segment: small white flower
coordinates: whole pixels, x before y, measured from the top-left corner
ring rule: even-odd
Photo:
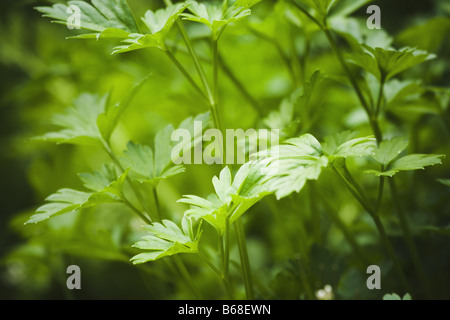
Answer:
[[[319,300],[332,300],[334,297],[332,286],[327,284],[327,285],[324,286],[324,288],[317,291],[316,292],[316,298]]]

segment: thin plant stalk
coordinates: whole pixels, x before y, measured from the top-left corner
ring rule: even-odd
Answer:
[[[233,293],[229,280],[223,276],[222,272],[211,263],[207,257],[201,252],[199,252],[198,255],[205,264],[219,277],[222,282],[223,285],[226,293],[228,295],[229,299],[233,299]]]
[[[390,258],[393,262],[400,279],[400,281],[405,290],[410,291],[410,287],[406,279],[406,277],[402,269],[399,261],[393,249],[384,227],[379,217],[379,216],[367,201],[365,197],[360,191],[361,190],[352,177],[347,175],[343,173],[334,165],[333,166],[334,170],[343,181],[348,188],[354,196],[369,214],[372,218],[375,223],[376,227],[381,238],[385,248]]]
[[[152,192],[154,200],[155,206],[155,210],[158,221],[160,221],[162,220],[160,210],[160,208],[158,196],[156,188],[156,186],[152,186]]]
[[[421,263],[421,259],[416,246],[414,242],[411,230],[407,220],[406,215],[399,201],[400,197],[394,180],[390,177],[389,182],[390,188],[396,209],[397,213],[404,236],[405,241],[409,252],[413,262],[414,267],[427,296],[431,298],[431,291],[428,283],[426,279],[425,273]]]
[[[300,86],[302,82],[304,83],[305,78],[304,71],[301,66],[301,63],[297,53],[297,50],[295,40],[295,33],[292,27],[292,25],[289,29],[289,42],[291,54],[291,60],[290,64],[293,71],[294,79],[294,87],[297,87],[296,88]]]
[[[141,211],[140,211],[131,203],[124,197],[123,200],[124,204],[126,205],[142,219],[145,223],[150,224],[152,223],[151,220],[144,215],[143,215]]]
[[[234,224],[235,226],[237,238],[239,249],[241,264],[244,280],[245,287],[248,300],[254,300],[255,296],[253,287],[253,283],[250,265],[248,255],[243,225],[241,219],[237,219]]]
[[[193,88],[198,93],[205,99],[209,102],[209,99],[202,90],[193,79],[187,71],[171,52],[170,50],[166,50],[165,52],[166,54],[173,63],[188,81]]]
[[[361,261],[365,266],[370,265],[370,260],[357,241],[353,234],[349,231],[347,227],[339,216],[326,199],[327,197],[319,193],[320,198],[322,203],[324,204],[327,209],[326,211],[332,220],[341,231],[346,239],[349,243],[353,250]]]
[[[208,100],[212,114],[215,127],[223,133],[223,128],[218,115],[219,95],[218,76],[218,72],[220,65],[218,47],[218,41],[224,29],[222,29],[219,35],[212,39],[213,67],[213,85],[212,94],[204,73],[198,58],[182,23],[179,20],[177,23],[178,27],[187,46],[206,91],[207,91],[206,95],[196,84],[184,68],[172,54],[168,51],[166,51],[170,58],[195,89],[197,91],[202,93],[202,96]],[[247,249],[245,240],[245,236],[242,224],[239,218],[235,223],[239,249],[244,279],[247,295],[250,299],[254,299],[253,287]],[[164,0],[167,6],[173,3],[169,0]],[[223,247],[221,243],[219,247]]]
[[[264,116],[260,105],[258,102],[245,87],[240,79],[236,75],[229,66],[219,52],[219,60],[220,68],[227,77],[235,87],[241,94],[250,104],[253,108],[258,114],[260,116]],[[174,48],[183,54],[191,56],[191,52],[184,47],[180,47],[168,40],[166,45],[173,49]],[[212,65],[212,60],[204,57],[199,57],[196,55],[198,61],[204,62]],[[192,51],[194,55],[196,51]],[[188,38],[189,43],[191,42]]]
[[[308,280],[308,276],[306,272],[306,268],[304,258],[303,256],[299,256],[297,260],[298,262],[298,266],[301,279],[304,288],[306,292],[306,294],[309,300],[315,300],[315,296],[314,295],[313,290]]]
[[[132,182],[127,175],[126,181],[127,180],[133,192],[147,213],[149,217],[149,218],[145,217],[142,213],[138,215],[142,218],[146,223],[151,224],[152,220],[151,212],[148,208],[145,201],[139,191],[135,187]],[[116,165],[122,172],[126,172],[116,156],[112,151],[109,143],[105,141],[103,141],[103,148],[105,151]],[[134,212],[141,212],[137,209],[133,205],[134,209],[132,208]],[[127,203],[129,204],[125,203],[130,207],[130,202]]]
[[[189,272],[181,259],[178,255],[174,255],[173,257],[176,265],[180,273],[180,274],[186,282],[190,288],[196,299],[199,300],[201,299],[201,296],[196,287]]]
[[[334,52],[346,74],[349,79],[354,90],[369,119],[369,122],[374,133],[377,141],[379,144],[382,140],[382,133],[378,123],[376,114],[372,112],[368,104],[365,99],[356,79],[352,73],[345,60],[341,51],[337,45],[328,27],[322,29],[323,30]]]

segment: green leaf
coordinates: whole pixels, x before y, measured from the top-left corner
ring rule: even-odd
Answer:
[[[141,183],[149,183],[156,186],[160,180],[176,175],[185,171],[185,166],[173,164],[171,153],[175,145],[171,138],[174,129],[173,125],[169,124],[156,133],[154,140],[154,148],[136,143],[130,141],[127,145],[127,150],[124,151],[123,155],[119,160],[123,166],[130,169],[130,178]],[[187,144],[181,147],[184,151],[196,145],[202,137],[202,132],[198,133],[194,132],[194,121],[201,121],[204,126],[209,126],[211,121],[209,112],[197,115],[195,118],[190,117],[182,121],[178,129],[183,129],[190,134],[191,139],[184,142]]]
[[[111,107],[107,106],[105,112],[101,114],[97,117],[97,125],[102,136],[108,142],[114,130],[117,126],[122,116],[126,110],[129,106],[132,100],[148,79],[146,76],[144,79],[135,85],[131,91],[124,100]]]
[[[219,3],[212,3],[208,2],[204,3],[199,3],[195,1],[189,2],[188,8],[191,12],[191,14],[187,13],[182,14],[184,20],[192,21],[204,24],[211,30],[214,39],[218,39],[225,26],[242,19],[251,14],[251,10],[243,7],[232,6],[224,11],[222,7]]]
[[[318,87],[320,83],[326,79],[326,75],[319,70],[318,69],[313,72],[308,80],[307,80],[302,88],[302,90],[298,93],[299,97],[298,106],[301,108],[308,108],[312,97],[314,92],[316,92]]]
[[[302,31],[309,40],[313,34],[320,30],[319,26],[313,21],[304,14],[298,7],[293,5],[289,2],[285,2],[284,6],[282,2],[277,2],[277,9],[274,8],[274,12],[271,13],[270,20],[266,18],[261,27],[265,28],[267,29],[269,21],[271,25],[271,38],[274,39],[280,37],[280,28],[277,26],[280,24],[280,20],[282,21],[285,19],[299,28],[303,30]],[[282,12],[277,12],[276,10],[280,11]]]
[[[446,156],[442,154],[438,155],[439,154],[412,154],[403,157],[395,161],[390,167],[391,170],[413,170],[424,169],[425,166],[429,166],[442,163],[441,159]]]
[[[69,25],[68,19],[74,13],[68,7],[75,6],[80,9],[80,28],[95,31],[97,33],[83,34],[74,38],[125,38],[130,33],[135,33],[139,31],[131,11],[127,4],[126,0],[92,0],[92,5],[82,1],[69,1],[67,5],[61,4],[56,4],[51,7],[36,7],[36,10],[44,13],[43,17],[49,17],[55,19],[53,22]],[[73,28],[78,26],[71,25]]]
[[[199,144],[203,139],[203,132],[200,130],[196,130],[194,125],[196,122],[201,124],[203,129],[205,129],[213,127],[213,120],[211,116],[210,112],[206,112],[197,115],[194,117],[189,117],[183,120],[178,127],[178,129],[185,130],[187,134],[191,137],[191,140],[182,141],[177,143],[181,150],[185,151]]]
[[[417,101],[417,99],[424,91],[420,81],[408,80],[402,81],[395,79],[391,79],[393,80],[388,81],[384,87],[384,93],[386,100],[386,109],[390,109],[412,101]]]
[[[136,180],[152,180],[154,177],[154,157],[153,152],[151,148],[145,145],[138,144],[131,141],[127,145],[127,150],[124,151],[123,155],[120,159],[121,164],[125,167],[130,168],[130,177]]]
[[[374,151],[373,151],[376,144],[376,140],[371,136],[359,138],[352,138],[356,134],[350,131],[346,131],[325,138],[325,143],[322,147],[329,156],[329,160],[332,160],[336,158],[342,158],[362,156],[372,155]]]
[[[426,50],[430,52],[437,52],[442,45],[444,44],[450,32],[450,18],[446,17],[434,17],[419,25],[415,25],[403,31],[396,37],[398,42],[403,45],[418,47],[419,49]]]
[[[382,48],[373,48],[366,45],[366,49],[370,51],[375,57],[378,63],[379,68],[382,76],[387,80],[399,73],[423,62],[435,58],[436,56],[425,51],[412,48],[405,48],[398,50],[386,50]]]
[[[160,180],[164,179],[177,174],[184,172],[185,170],[184,166],[180,165],[174,165],[170,160],[170,154],[169,156],[169,160],[162,158],[158,158],[157,153],[154,154],[152,149],[147,146],[135,143],[130,141],[127,146],[127,150],[125,151],[120,159],[122,165],[130,169],[130,177],[135,181],[142,183],[149,183],[156,186]]]
[[[182,223],[182,229],[178,227],[175,223],[169,220],[164,220],[160,223],[156,222],[145,227],[151,234],[142,238],[145,239],[134,244],[133,247],[148,251],[134,256],[130,260],[135,264],[139,264],[160,259],[164,257],[182,253],[198,253],[198,244],[201,235],[200,226],[197,233],[194,237],[192,230],[192,221],[184,215]]]
[[[392,293],[394,294],[386,294],[383,296],[383,300],[401,300],[401,298],[398,294]]]
[[[370,54],[362,50],[360,50],[346,55],[347,61],[356,65],[360,67],[367,72],[371,73],[372,74],[380,81],[381,77],[381,73],[376,59]]]
[[[120,200],[123,196],[123,185],[128,174],[127,170],[119,176],[117,174],[114,165],[110,164],[108,165],[103,165],[100,171],[95,171],[92,173],[80,173],[79,175],[80,179],[84,182],[84,186],[98,194],[105,194],[113,199]],[[95,196],[92,197],[96,197],[99,195]]]
[[[113,48],[112,54],[122,53],[136,50],[146,48],[156,48],[164,50],[163,44],[157,39],[151,35],[147,34],[146,35],[142,34],[130,34],[127,38],[121,41],[124,44]]]
[[[256,203],[271,192],[264,183],[266,178],[264,174],[264,168],[262,164],[257,162],[249,162],[240,167],[234,178],[233,183],[231,186],[231,191],[232,205],[228,215],[229,215],[230,223],[234,222]]]
[[[407,293],[403,296],[403,300],[412,300],[412,298],[410,294],[408,293]]]
[[[101,96],[90,94],[81,94],[74,102],[72,107],[67,109],[64,113],[58,114],[53,117],[52,122],[57,126],[62,127],[62,130],[48,133],[34,139],[38,140],[51,141],[58,143],[62,143],[86,145],[101,145],[102,137],[97,126],[97,117],[104,112],[106,104],[108,100],[108,95]]]
[[[335,17],[346,17],[353,13],[362,7],[373,1],[374,0],[338,0],[333,6],[331,9],[330,14],[330,18]]]
[[[297,8],[298,8],[316,22],[321,28],[325,28],[325,22],[333,5],[340,0],[293,0]]]
[[[246,9],[250,8],[255,5],[262,1],[263,0],[238,0],[233,4],[237,7],[242,7]]]
[[[148,10],[142,19],[143,21],[150,31],[150,34],[154,35],[159,34],[162,38],[166,35],[173,25],[181,12],[187,7],[187,3],[179,3],[167,6],[166,8],[159,9],[155,11]]]
[[[307,180],[317,180],[321,172],[322,168],[328,166],[328,158],[324,155],[321,144],[310,134],[304,134],[298,138],[288,139],[281,145],[259,152],[252,157],[266,166],[261,171],[267,176],[263,186],[270,192],[275,192],[277,200],[287,196],[293,192],[300,192]]]
[[[413,170],[424,169],[425,166],[429,166],[442,163],[441,159],[446,156],[441,154],[411,154],[400,158],[390,163],[390,165],[384,171],[372,170],[366,170],[365,173],[372,173],[378,176],[387,176],[391,177],[400,171],[408,171]]]
[[[401,298],[398,294],[394,293],[390,294],[386,294],[383,296],[383,300],[412,300],[411,295],[408,293],[403,296],[403,298]]]
[[[345,158],[350,157],[370,155],[373,154],[373,149],[375,145],[375,138],[371,137],[367,137],[357,138],[353,139],[342,144],[337,148],[332,156],[337,157]]]
[[[177,202],[189,204],[190,208],[185,213],[185,215],[194,219],[203,219],[215,228],[219,234],[223,234],[225,231],[227,212],[227,203],[223,202],[218,199],[217,195],[213,194],[206,199],[193,195],[184,195],[182,199]]]
[[[41,206],[36,210],[36,214],[32,215],[30,219],[25,224],[40,222],[49,218],[53,216],[59,215],[64,213],[77,210],[81,208],[83,204],[87,202],[91,194],[89,193],[66,188],[59,190],[45,199],[51,203]]]
[[[72,242],[67,243],[63,243],[61,249],[63,250],[72,256],[82,257],[94,260],[118,261],[119,262],[128,263],[129,257],[125,252],[124,254],[123,248],[112,247],[113,244],[106,242],[107,238],[105,237],[110,234],[107,230],[103,230],[107,235],[101,235],[97,234],[93,235],[88,243],[85,238],[81,239],[77,239]],[[102,236],[104,238],[99,238]]]
[[[188,3],[177,3],[154,11],[148,10],[142,19],[145,25],[146,25],[150,32],[146,34],[136,33],[131,34],[125,39],[121,41],[126,44],[114,48],[113,54],[126,52],[146,48],[154,47],[162,50],[166,50],[165,41],[173,25],[181,13],[186,7]]]
[[[154,169],[155,175],[164,176],[164,172],[167,166],[172,163],[171,158],[171,154],[173,146],[173,141],[172,143],[171,137],[172,133],[175,129],[172,125],[168,125],[157,133],[154,140],[155,154]]]
[[[317,70],[310,76],[308,81],[301,87],[296,90],[291,94],[282,100],[278,110],[271,111],[267,117],[263,119],[263,123],[268,127],[272,129],[277,129],[281,130],[281,138],[292,137],[296,132],[300,122],[296,116],[296,114],[308,111],[311,99],[317,87],[325,78],[324,74]]]
[[[267,117],[262,120],[267,127],[271,129],[279,129],[283,138],[291,136],[296,130],[300,121],[294,119],[294,107],[296,100],[292,95],[282,100],[278,110],[271,111]]]
[[[85,187],[93,191],[100,191],[108,185],[117,178],[115,167],[112,165],[103,165],[100,171],[95,171],[92,173],[80,173],[79,176],[83,182]]]
[[[55,193],[45,199],[50,202],[38,208],[35,213],[26,223],[35,223],[40,222],[54,216],[73,211],[74,212],[87,207],[102,203],[111,202],[121,202],[123,197],[123,184],[128,173],[127,170],[119,176],[115,173],[115,168],[111,165],[104,165],[100,171],[96,171],[92,173],[83,173],[79,175],[86,187],[95,192],[84,192],[67,188],[60,189]]]
[[[408,142],[405,138],[401,137],[396,137],[389,140],[382,141],[379,146],[375,151],[373,157],[377,162],[381,165],[387,166],[402,152],[407,148]]]
[[[375,30],[368,29],[366,26],[366,22],[364,19],[360,19],[342,16],[337,14],[329,18],[328,21],[329,26],[337,33],[345,39],[349,45],[353,53],[365,52],[361,44],[365,44],[372,47],[376,47],[387,48],[391,46],[394,39],[383,29]]]
[[[261,164],[249,162],[241,166],[233,180],[229,168],[225,167],[220,173],[219,177],[215,176],[212,180],[215,192],[206,199],[193,195],[186,195],[177,202],[190,204],[190,208],[185,213],[185,215],[196,219],[203,219],[212,225],[222,235],[225,231],[227,217],[230,225],[246,212],[251,207],[269,193],[262,182],[265,177],[262,173],[262,168]]]
[[[399,50],[391,49],[385,49],[378,47],[374,48],[366,44],[362,44],[363,50],[348,55],[348,59],[350,62],[359,66],[368,72],[372,73],[379,80],[387,81],[394,76],[425,61],[435,58],[435,55],[427,53],[428,52],[407,47]]]

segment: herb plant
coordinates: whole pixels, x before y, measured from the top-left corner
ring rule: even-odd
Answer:
[[[76,257],[119,262],[140,273],[153,298],[242,299],[320,299],[319,291],[328,285],[335,298],[414,299],[448,298],[448,256],[448,168],[444,160],[449,148],[449,84],[434,66],[449,65],[441,46],[425,40],[436,18],[449,23],[449,16],[433,18],[418,26],[408,27],[396,37],[383,30],[368,30],[363,12],[371,0],[315,0],[157,1],[133,6],[125,0],[72,1],[35,8],[54,23],[81,28],[70,32],[67,48],[84,39],[116,63],[122,59],[142,71],[119,92],[81,92],[66,110],[52,114],[53,129],[31,139],[32,143],[50,142],[89,152],[91,170],[77,172],[79,181],[55,189],[32,214],[27,214],[22,228],[36,230],[28,241],[48,250],[66,255],[76,264]],[[216,129],[225,136],[228,128],[279,129],[279,143],[249,154],[242,165],[219,160],[212,164],[174,163],[173,149],[189,154],[218,145],[219,158],[226,152],[225,141],[206,142],[207,129]],[[134,122],[139,122],[139,111],[135,108],[139,101],[149,111],[165,113],[164,125],[133,129]],[[370,290],[366,285],[368,266],[379,265],[382,271],[381,290]],[[168,94],[144,105],[145,97],[158,94],[155,83]],[[172,137],[180,128],[190,136],[181,144]],[[91,226],[98,236],[82,237],[76,231]],[[161,111],[172,103],[174,98],[179,114]],[[81,9],[80,25],[72,17],[74,7]],[[234,141],[238,149],[246,145],[246,136]],[[150,62],[141,58],[152,53]],[[65,229],[72,230],[67,238],[63,234]],[[166,286],[164,290],[157,291],[156,285]],[[201,121],[201,133],[194,128]]]

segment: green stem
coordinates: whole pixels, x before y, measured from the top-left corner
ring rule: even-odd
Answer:
[[[184,27],[181,22],[178,21],[178,26],[190,54],[193,60],[198,73],[206,91],[206,97],[209,103],[215,127],[224,133],[218,112],[219,104],[218,105],[219,97],[219,74],[220,62],[218,48],[218,38],[212,40],[213,72],[213,88],[212,93],[205,74],[195,51]],[[223,269],[223,273],[222,277],[224,284],[229,296],[232,297],[232,293],[229,281],[228,273],[229,257],[229,236],[228,227],[229,223],[227,222],[225,234],[225,245],[222,235],[220,238],[219,248],[221,255]],[[245,237],[244,240],[239,241],[240,247],[245,249],[245,253],[241,250],[241,263],[246,256],[248,266],[248,257],[245,245]],[[222,144],[218,150],[223,150]]]
[[[218,39],[212,39],[213,62],[213,103],[211,104],[211,108],[213,115],[216,128],[220,130],[222,134],[224,133],[218,112],[219,112],[219,81],[218,76],[219,66],[218,43]]]
[[[355,92],[369,119],[369,122],[376,138],[379,144],[382,140],[382,134],[378,123],[376,114],[373,114],[368,104],[365,99],[356,79],[352,73],[345,60],[341,51],[337,45],[328,27],[324,27],[322,28],[333,50],[341,65],[348,77]]]
[[[308,190],[309,209],[311,214],[312,226],[312,233],[314,234],[314,238],[318,241],[320,241],[321,233],[321,219],[317,205],[316,189],[315,185],[314,180],[310,180],[308,184],[308,187],[307,192]]]
[[[289,27],[289,42],[291,54],[290,64],[293,71],[294,79],[294,87],[299,87],[302,82],[303,81],[301,80],[305,78],[301,67],[300,60],[298,56],[297,51],[294,34],[293,27]]]
[[[294,195],[291,195],[289,198],[291,202],[293,210],[297,213],[296,217],[298,220],[297,225],[298,229],[299,229],[297,234],[296,235],[296,240],[299,244],[298,248],[302,258],[303,259],[308,263],[309,262],[308,253],[307,239],[308,239],[307,235],[307,231],[305,228],[305,222],[303,219],[302,210],[299,205],[298,203],[299,202],[294,200]]]
[[[421,282],[427,296],[431,298],[431,292],[425,274],[417,248],[414,242],[411,230],[404,211],[400,203],[400,199],[398,191],[394,180],[390,177],[389,182],[391,192],[399,219],[400,223],[404,236],[407,247],[412,259],[418,277]]]
[[[328,40],[340,63],[348,77],[357,95],[360,102],[367,114],[373,132],[379,145],[383,140],[382,133],[379,126],[378,119],[378,115],[381,109],[381,105],[383,94],[385,78],[383,77],[380,83],[378,98],[376,106],[372,112],[368,105],[356,80],[345,61],[342,54],[333,37],[326,23],[326,21],[322,24],[313,17],[299,5],[294,2],[291,2],[303,12],[323,30]],[[384,181],[380,178],[380,182],[376,209],[374,211],[369,205],[359,187],[354,181],[351,176],[347,177],[341,173],[338,169],[333,166],[333,168],[343,180],[351,192],[372,217],[375,223],[390,256],[397,270],[400,277],[400,280],[405,288],[409,288],[406,278],[400,266],[398,259],[393,250],[378,214],[383,192],[383,187]]]
[[[225,236],[224,255],[223,268],[224,278],[227,279],[229,278],[229,219],[230,218],[226,217],[225,226]]]
[[[330,216],[332,220],[341,231],[346,239],[349,243],[353,250],[364,265],[366,266],[371,264],[369,259],[356,240],[352,232],[350,232],[345,224],[336,212],[336,210],[331,206],[327,200],[330,197],[326,197],[319,193],[322,203],[326,206],[328,215]]]
[[[232,71],[231,69],[226,63],[219,53],[219,63],[222,70],[231,81],[246,100],[251,104],[254,109],[258,114],[262,118],[263,114],[261,107],[254,97],[252,96],[242,83],[236,76]]]
[[[135,187],[133,183],[129,177],[127,175],[126,179],[130,186],[133,192],[139,201],[146,212],[150,219],[150,220],[146,218],[143,220],[148,223],[149,221],[151,224],[152,219],[151,212],[148,208],[145,201],[139,191]],[[105,141],[103,141],[103,147],[105,151],[116,165],[122,172],[122,173],[126,171],[125,170],[119,160],[113,152],[109,143]],[[140,210],[138,210],[136,208],[135,212]],[[127,202],[130,204],[132,203]]]
[[[298,206],[298,202],[291,196],[290,198],[294,211],[297,211],[297,215],[295,216],[299,218],[299,223],[296,224],[300,230],[299,231],[294,238],[296,243],[298,243],[299,253],[297,256],[299,270],[300,276],[302,283],[307,295],[308,299],[312,300],[316,299],[315,298],[309,279],[311,278],[306,275],[310,272],[309,267],[309,263],[307,241],[306,231],[304,227],[305,224],[302,218],[301,212],[301,208]]]
[[[292,82],[296,83],[296,77],[292,67],[291,66],[291,62],[289,57],[284,51],[280,44],[274,39],[257,30],[250,28],[250,31],[256,36],[268,42],[274,46],[277,52],[284,64],[291,78]]]
[[[251,271],[248,255],[246,243],[244,230],[241,219],[237,219],[234,224],[236,229],[237,239],[239,249],[241,264],[244,280],[247,298],[247,299],[252,300],[255,298]]]
[[[198,255],[202,260],[206,264],[207,264],[210,269],[220,277],[221,277],[221,273],[217,267],[212,264],[209,260],[203,253],[199,251],[198,254]]]
[[[222,270],[221,277],[224,277],[225,272],[224,274],[225,257],[224,242],[223,235],[220,235],[219,238],[219,251],[221,262]]]
[[[160,209],[159,201],[157,193],[156,186],[152,186],[152,192],[155,204],[155,210],[158,221],[160,221],[162,220],[161,216]]]
[[[207,93],[206,96],[200,88],[196,84],[183,67],[169,51],[167,51],[169,57],[197,91],[202,93],[202,96],[208,100],[211,110],[215,127],[224,133],[220,119],[218,114],[219,98],[218,73],[220,66],[218,48],[218,40],[220,35],[212,40],[213,62],[213,87],[212,94],[205,75],[198,58],[182,23],[178,21],[177,24],[191,56]],[[247,251],[243,229],[240,219],[238,219],[235,224],[236,228],[240,254],[247,291],[247,296],[252,299],[254,296]],[[221,251],[223,255],[223,263],[228,265],[226,256],[225,252]],[[223,250],[223,240],[221,237],[220,250]],[[165,0],[166,5],[170,5],[172,1],[168,0]],[[229,288],[228,277],[224,278]],[[223,146],[219,149],[223,151]],[[227,251],[228,249],[228,244],[226,244]]]
[[[294,1],[290,0],[292,1],[288,1],[291,3],[301,11],[311,20],[315,23],[321,28],[324,26],[314,17],[304,8],[300,5]]]
[[[178,255],[174,255],[173,257],[176,265],[181,275],[188,285],[192,291],[196,299],[198,300],[202,299],[199,297],[201,297],[195,285],[189,272],[185,266],[182,260]]]
[[[210,104],[214,104],[213,96],[209,85],[204,71],[201,65],[198,57],[194,49],[191,41],[188,35],[184,26],[180,20],[177,20],[177,26],[180,32],[185,43],[189,53],[191,57],[194,62],[195,67],[206,92],[206,95]]]
[[[151,224],[152,222],[151,220],[144,215],[131,203],[124,197],[123,196],[123,200],[124,204],[128,206],[134,212],[145,222],[148,224]]]
[[[310,19],[317,24],[320,29],[324,32],[331,47],[350,81],[353,88],[357,96],[369,119],[369,122],[379,144],[382,140],[382,133],[379,127],[376,114],[372,114],[371,110],[360,88],[356,79],[352,73],[345,60],[341,51],[333,37],[327,25],[326,18],[324,18],[323,24],[316,19],[306,10],[301,6],[294,1],[291,1],[291,3],[304,13]]]
[[[300,60],[300,67],[302,71],[302,82],[305,83],[306,81],[306,73],[307,75],[306,63],[309,57],[311,46],[309,37],[305,36],[305,50],[303,55]]]
[[[379,179],[378,192],[377,201],[375,209],[376,213],[378,214],[379,211],[381,206],[383,194],[384,188],[384,182],[385,178],[382,176],[381,175]]]
[[[218,268],[217,268],[209,261],[207,257],[206,258],[202,252],[198,252],[198,255],[205,264],[219,277],[222,282],[222,283],[224,286],[225,291],[229,298],[230,299],[234,299],[233,296],[232,290],[228,279],[224,278]]]
[[[291,231],[288,227],[289,223],[284,218],[282,213],[281,213],[274,197],[266,197],[264,201],[267,201],[268,205],[274,216],[277,224],[278,224],[277,228],[281,229],[280,238],[277,238],[277,243],[280,243],[280,247],[285,248],[289,248],[293,252],[298,251],[297,248],[298,241],[293,241],[293,239],[296,239],[296,235],[294,236]]]
[[[407,292],[411,292],[410,287],[408,283],[405,275],[402,269],[399,261],[393,249],[386,232],[382,223],[378,215],[377,215],[372,216],[372,217],[377,227],[379,233],[391,259],[394,263],[394,267],[395,267],[400,278],[400,281],[402,285]]]
[[[410,287],[406,279],[406,277],[402,269],[399,261],[393,249],[383,225],[376,211],[370,206],[362,192],[360,187],[356,183],[352,177],[344,175],[334,164],[333,168],[338,175],[344,182],[353,195],[370,215],[375,223],[376,226],[382,240],[385,248],[390,258],[393,262],[397,272],[400,278],[402,285],[407,292],[410,292]],[[349,173],[347,169],[348,175]]]
[[[205,100],[209,101],[208,97],[204,95],[206,94],[201,89],[182,65],[176,58],[169,50],[165,50],[167,51],[164,51],[169,58],[179,70],[188,81],[198,94],[199,93]]]
[[[315,297],[311,286],[308,280],[308,277],[306,272],[306,268],[305,264],[303,260],[303,256],[300,256],[298,259],[298,264],[300,276],[307,296],[309,300],[315,300]]]
[[[261,107],[257,101],[250,93],[245,87],[219,53],[219,60],[220,68],[232,83],[245,99],[249,102],[256,112],[261,116],[263,116],[263,113]],[[168,40],[167,45],[172,48],[176,48],[180,52],[186,55],[193,56],[187,49],[183,47],[179,47],[172,42]],[[204,57],[198,57],[198,60],[205,63],[212,64],[212,60]]]
[[[376,119],[378,119],[379,111],[380,113],[383,97],[384,88],[385,82],[385,78],[383,75],[380,82],[380,85],[378,95],[377,102],[375,110],[375,115]]]
[[[351,83],[358,97],[358,98],[366,112],[369,116],[371,114],[369,107],[357,82],[356,79],[352,73],[345,60],[341,51],[328,28],[323,28],[323,30],[328,40],[328,41],[340,63]]]
[[[346,185],[349,190],[355,198],[363,207],[367,212],[371,215],[375,213],[365,200],[358,190],[340,170],[334,165],[333,164],[332,168]]]

